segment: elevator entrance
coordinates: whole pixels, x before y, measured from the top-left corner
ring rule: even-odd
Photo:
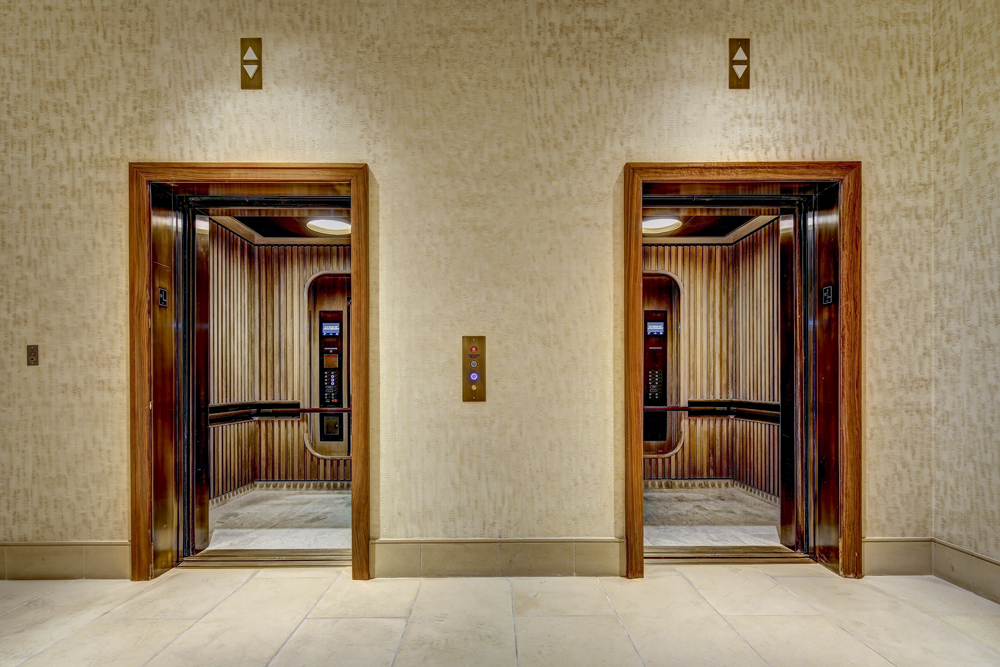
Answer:
[[[132,384],[132,560],[134,580],[150,579],[176,566],[306,564],[351,562],[355,578],[368,578],[369,507],[368,494],[367,169],[362,165],[281,166],[137,164],[130,168]]]
[[[816,559],[844,576],[860,576],[860,166],[855,163],[784,164],[628,165],[626,169],[626,548],[628,577],[642,576],[643,560],[668,561]]]

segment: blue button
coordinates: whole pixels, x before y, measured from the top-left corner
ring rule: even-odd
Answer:
[[[479,378],[479,374],[474,372],[470,374],[470,380],[473,381],[477,381]]]

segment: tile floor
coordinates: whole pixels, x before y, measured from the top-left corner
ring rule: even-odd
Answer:
[[[351,490],[302,490],[254,489],[210,510],[209,517],[211,536],[208,550],[231,549],[255,549],[284,550],[307,549],[349,549],[351,545]]]
[[[0,665],[300,666],[323,665],[590,666],[837,666],[1000,666],[1000,606],[932,577],[870,577],[861,581],[840,579],[814,563],[748,566],[704,565],[648,566],[646,579],[594,578],[387,579],[356,583],[343,568],[176,570],[149,584],[114,581],[0,581]]]
[[[734,488],[713,489],[646,489],[644,493],[644,545],[668,547],[709,546],[781,546],[777,527],[780,522],[778,507]]]

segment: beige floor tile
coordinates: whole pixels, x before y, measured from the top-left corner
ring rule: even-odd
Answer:
[[[377,579],[366,581],[354,581],[344,576],[336,580],[319,601],[309,615],[314,618],[359,617],[408,617],[421,584],[420,579]]]
[[[250,579],[255,574],[256,570],[228,569],[191,569],[173,572],[155,581],[146,591],[109,613],[107,617],[116,618],[145,619],[199,619]]]
[[[324,578],[330,580],[336,579],[341,576],[346,576],[350,578],[350,567],[296,567],[292,568],[280,567],[266,567],[257,572],[254,578],[263,579],[312,578]]]
[[[791,594],[773,579],[753,566],[685,565],[676,568],[681,575],[687,578],[709,602],[723,615],[816,615],[817,611]]]
[[[52,591],[66,584],[65,580],[9,580],[0,582],[0,614],[6,613],[12,609]]]
[[[267,665],[301,622],[301,618],[265,609],[257,609],[242,618],[206,618],[199,621],[146,664],[150,667],[250,667]]]
[[[266,610],[270,614],[300,620],[306,616],[331,585],[328,579],[253,579],[247,582],[208,613],[204,618],[210,620],[230,618],[237,619],[251,619],[261,610]]]
[[[683,576],[663,576],[656,579],[629,580],[620,578],[606,578],[601,581],[646,667],[735,667],[766,667],[766,663],[714,608],[697,591]]]
[[[516,615],[548,616],[571,615],[613,615],[614,611],[599,581],[595,578],[512,578],[514,609]]]
[[[1000,604],[995,603],[933,576],[869,576],[864,579],[865,582],[928,614],[953,615],[987,614],[1000,615]]]
[[[46,594],[20,606],[0,616],[0,666],[16,665],[69,635],[148,587],[147,583],[114,581],[72,581]]]
[[[672,566],[655,564],[651,565],[648,564],[644,566],[644,578],[649,579],[664,576],[678,576],[679,572]]]
[[[937,615],[936,618],[969,637],[990,648],[1000,653],[1000,616],[994,615]]]
[[[358,618],[354,619],[305,619],[271,663],[269,667],[327,667],[334,664],[338,667],[389,667],[392,663],[407,621],[401,618]]]
[[[519,667],[602,666],[613,667],[642,666],[642,662],[618,619],[613,616],[560,616],[556,617],[522,616],[516,619],[517,654]]]
[[[511,590],[510,580],[473,578],[469,579],[431,579],[423,581],[395,662],[394,667],[407,667],[419,665],[438,666],[468,666],[516,665]]]
[[[899,667],[911,665],[961,665],[965,667],[1000,667],[1000,655],[927,615],[871,586],[863,581],[821,577],[779,577],[782,585],[815,608],[855,637]]]
[[[839,576],[827,568],[814,562],[807,561],[797,562],[791,563],[776,563],[755,565],[757,569],[770,576],[828,576],[834,577]]]
[[[738,633],[773,667],[842,667],[846,665],[853,667],[892,667],[891,663],[829,620],[820,616],[734,616],[726,618]]]
[[[190,620],[142,620],[98,619],[24,663],[24,667],[115,667],[140,666],[150,659],[194,623]]]

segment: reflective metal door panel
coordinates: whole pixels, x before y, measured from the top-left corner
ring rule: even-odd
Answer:
[[[179,499],[177,491],[178,453],[177,377],[176,372],[177,348],[177,321],[176,254],[177,222],[172,209],[172,196],[152,188],[151,193],[152,289],[151,334],[152,384],[151,389],[152,507],[152,576],[157,576],[173,567],[179,561]]]
[[[193,257],[194,261],[192,319],[191,325],[192,335],[190,372],[192,429],[188,487],[190,496],[188,504],[189,538],[192,552],[196,553],[208,547],[209,539],[210,459],[208,422],[210,363],[210,332],[209,328],[210,310],[210,221],[207,215],[195,214],[194,219]]]
[[[838,283],[839,269],[839,208],[838,204],[839,188],[832,186],[817,196],[817,208],[814,218],[814,258],[811,302],[815,332],[815,383],[813,388],[814,404],[813,416],[816,453],[814,465],[816,501],[814,518],[815,532],[815,557],[839,571],[840,521],[840,479],[839,398],[840,394],[839,287]]]
[[[796,362],[797,344],[796,334],[801,326],[798,304],[799,284],[795,268],[798,257],[796,242],[796,225],[798,216],[794,214],[782,214],[779,221],[780,304],[779,345],[780,402],[781,406],[779,455],[780,495],[780,539],[782,544],[793,550],[802,550],[805,546],[805,515],[802,497],[801,455],[800,438],[796,435],[800,425],[797,416],[796,399],[799,381],[797,377],[799,366]]]

